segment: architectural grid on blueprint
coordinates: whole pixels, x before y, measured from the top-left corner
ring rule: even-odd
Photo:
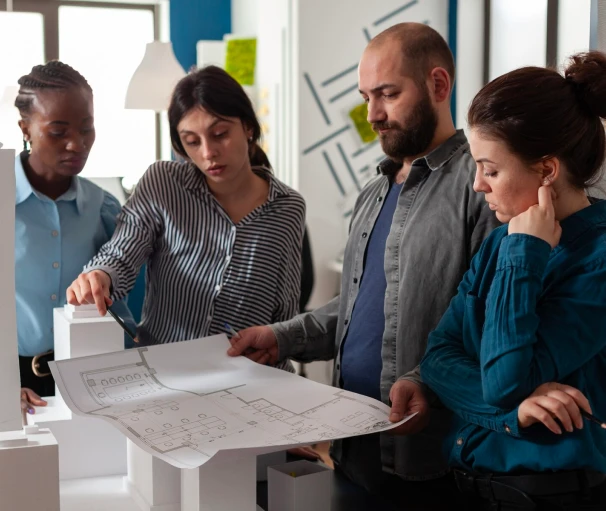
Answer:
[[[156,452],[165,454],[178,449],[187,448],[192,449],[206,456],[212,456],[224,439],[245,434],[253,429],[260,430],[265,440],[264,445],[280,445],[347,436],[354,434],[363,434],[387,426],[387,421],[377,420],[381,415],[380,410],[372,404],[364,403],[369,412],[349,412],[348,405],[356,398],[335,388],[331,399],[318,406],[296,413],[272,402],[261,395],[247,400],[234,394],[237,389],[242,389],[246,385],[239,385],[204,394],[167,387],[159,380],[156,370],[147,363],[145,355],[148,348],[136,349],[141,361],[120,366],[103,368],[79,373],[90,396],[100,407],[87,413],[116,421]],[[328,422],[327,415],[335,419]],[[374,416],[373,409],[380,413]]]

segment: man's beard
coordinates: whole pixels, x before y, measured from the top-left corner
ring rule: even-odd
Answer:
[[[423,98],[419,101],[406,121],[404,127],[395,121],[373,124],[373,129],[377,132],[381,129],[391,129],[387,133],[379,136],[381,146],[385,154],[394,161],[402,162],[405,158],[422,154],[429,146],[434,137],[438,122],[437,114],[430,101],[429,95],[426,91]]]

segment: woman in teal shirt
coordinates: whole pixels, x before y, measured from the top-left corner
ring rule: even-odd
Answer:
[[[85,165],[95,137],[92,89],[86,81],[74,68],[54,60],[45,65],[35,66],[30,73],[19,79],[19,93],[15,102],[21,117],[19,123],[27,149],[17,157],[15,164],[16,188],[15,261],[17,324],[21,386],[30,388],[42,396],[54,395],[54,383],[46,362],[51,359],[54,345],[53,324],[53,308],[64,306],[66,289],[82,270],[85,264],[113,234],[120,205],[114,197],[86,179],[78,177]],[[134,323],[125,303],[117,303],[114,310],[134,328]],[[33,357],[42,355],[39,370],[32,367]]]
[[[482,245],[440,324],[430,336],[427,351],[421,365],[422,379],[454,414],[454,423],[446,447],[460,489],[470,495],[470,509],[566,509],[575,510],[604,509],[606,502],[606,431],[597,424],[582,419],[581,408],[605,419],[606,413],[606,201],[592,201],[585,190],[598,180],[605,155],[606,143],[601,119],[606,116],[606,55],[596,52],[574,56],[563,77],[553,70],[530,67],[511,72],[486,85],[473,100],[468,116],[471,152],[478,165],[474,190],[481,192],[504,226],[497,228]]]

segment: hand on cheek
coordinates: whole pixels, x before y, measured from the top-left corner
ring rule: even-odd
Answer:
[[[538,204],[532,206],[524,212],[512,218],[509,223],[508,234],[514,234],[518,233],[534,236],[545,241],[553,248],[559,243],[561,235],[561,228],[559,223],[555,218],[555,212],[553,201],[556,197],[555,192],[552,187],[545,184],[538,189]]]

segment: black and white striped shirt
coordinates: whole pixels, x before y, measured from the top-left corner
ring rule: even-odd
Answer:
[[[290,319],[297,313],[300,289],[302,242],[305,218],[305,202],[299,194],[266,172],[258,172],[269,180],[268,200],[235,225],[211,193],[202,172],[189,162],[161,161],[154,164],[147,170],[119,215],[114,235],[87,266],[86,271],[101,269],[110,275],[112,282],[112,299],[121,299],[132,289],[141,266],[146,263],[146,293],[138,335],[142,343],[166,343],[192,339],[225,332],[224,323],[228,322],[236,330],[256,325],[263,325]]]

